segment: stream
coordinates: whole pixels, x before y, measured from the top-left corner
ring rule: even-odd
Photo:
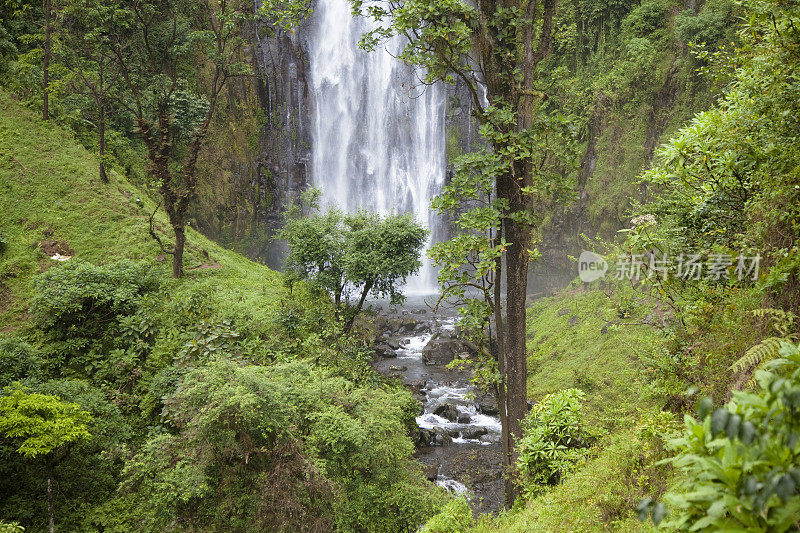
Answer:
[[[470,373],[445,367],[448,362],[468,352],[469,346],[458,339],[454,309],[433,313],[422,296],[408,298],[402,306],[394,307],[384,302],[373,302],[373,308],[379,313],[377,322],[381,335],[376,343],[375,369],[380,373],[400,379],[422,404],[424,410],[416,419],[419,430],[416,455],[428,479],[454,493],[465,496],[475,511],[482,512],[497,512],[504,505],[501,446],[501,427],[494,398],[477,394],[470,382]]]

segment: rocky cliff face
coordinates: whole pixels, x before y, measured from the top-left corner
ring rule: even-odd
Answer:
[[[282,254],[280,244],[272,242],[272,235],[280,225],[282,211],[310,182],[310,156],[311,152],[310,117],[311,96],[307,84],[307,55],[301,38],[302,28],[295,34],[268,31],[262,27],[255,27],[248,33],[249,44],[242,59],[250,63],[254,75],[239,79],[229,85],[226,108],[219,115],[214,124],[210,142],[202,157],[200,165],[203,171],[192,224],[211,238],[252,258],[276,267],[280,266]]]
[[[269,193],[271,201],[265,208],[260,218],[268,235],[280,226],[281,211],[311,183],[311,96],[307,81],[307,55],[300,33],[292,34],[281,32],[277,36],[261,37],[255,31],[253,52],[259,105],[263,118],[259,131],[259,176]],[[259,251],[259,257],[272,266],[280,266],[282,252],[278,244],[268,244]]]

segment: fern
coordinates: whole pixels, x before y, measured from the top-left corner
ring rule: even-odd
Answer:
[[[769,337],[758,344],[752,347],[739,359],[730,366],[730,370],[734,372],[738,372],[746,369],[759,367],[762,364],[771,360],[775,359],[778,355],[783,339],[779,337]]]
[[[756,345],[752,347],[739,359],[730,366],[730,370],[737,372],[749,369],[758,369],[764,364],[778,357],[780,348],[785,341],[796,342],[799,336],[792,331],[798,317],[790,312],[779,309],[764,308],[754,310],[753,315],[759,318],[771,320],[773,328],[778,335],[766,338]]]
[[[791,333],[798,317],[793,312],[772,308],[763,308],[752,311],[753,315],[759,318],[770,318],[773,322],[773,327],[780,337],[793,337],[797,336]]]

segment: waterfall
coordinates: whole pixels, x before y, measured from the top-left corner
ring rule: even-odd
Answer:
[[[436,288],[436,275],[427,256],[427,249],[443,232],[442,224],[430,209],[430,199],[440,191],[445,175],[445,134],[444,130],[445,96],[441,86],[424,86],[413,71],[383,48],[370,53],[359,49],[357,43],[362,34],[371,27],[369,21],[353,17],[348,0],[318,0],[314,11],[309,49],[309,77],[314,101],[313,122],[312,173],[314,185],[321,189],[325,200],[348,212],[364,209],[385,214],[410,212],[432,231],[424,257],[424,265],[419,274],[408,281],[406,292],[433,292]],[[399,41],[388,44],[399,49]]]

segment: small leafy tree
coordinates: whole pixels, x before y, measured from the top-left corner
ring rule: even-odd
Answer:
[[[344,260],[344,268],[347,281],[361,290],[360,297],[344,328],[345,333],[349,332],[369,293],[377,297],[389,297],[393,303],[404,300],[400,288],[409,276],[418,272],[421,265],[420,255],[428,235],[428,230],[415,221],[411,214],[382,216],[363,212],[346,218],[348,229],[346,240],[347,245]]]
[[[285,240],[288,246],[288,253],[285,260],[285,266],[290,282],[297,278],[309,281],[316,287],[331,295],[338,315],[346,285],[344,268],[345,238],[346,228],[343,221],[343,215],[339,210],[331,209],[325,213],[319,213],[319,199],[321,194],[318,189],[311,189],[302,194],[299,202],[289,207],[284,215],[284,226],[278,234],[278,238]],[[304,212],[315,212],[309,216],[304,216]]]
[[[27,392],[20,388],[5,387],[7,395],[0,398],[0,435],[7,438],[21,441],[16,451],[27,459],[46,458],[47,468],[47,495],[49,532],[54,533],[53,474],[55,466],[65,455],[70,445],[91,438],[88,428],[91,417],[77,404],[64,402],[54,396]]]
[[[166,254],[173,255],[173,277],[183,276],[183,257],[186,239],[185,230],[188,208],[197,188],[197,160],[207,136],[224,88],[229,79],[248,73],[250,69],[240,58],[243,42],[241,27],[250,7],[233,1],[211,2],[120,0],[113,24],[108,26],[109,36],[103,40],[102,49],[119,75],[122,87],[115,101],[133,115],[137,134],[143,139],[147,152],[150,175],[158,189],[176,241],[171,247],[165,245],[154,229],[151,216],[150,233]],[[197,62],[207,64],[208,68],[196,69]]]
[[[103,183],[108,183],[106,151],[106,126],[110,103],[120,78],[118,65],[109,54],[108,48],[114,25],[121,10],[121,5],[114,1],[82,0],[54,0],[56,9],[56,21],[54,25],[54,56],[71,74],[68,80],[68,86],[72,91],[89,96],[94,103],[92,113],[96,119],[96,125],[98,140],[100,178]]]
[[[365,212],[346,215],[336,209],[319,212],[319,191],[312,190],[301,199],[312,213],[304,216],[302,206],[294,206],[287,212],[286,223],[278,236],[286,241],[289,249],[286,261],[286,268],[290,277],[309,281],[332,297],[337,317],[340,318],[350,289],[360,291],[358,303],[349,313],[344,328],[345,333],[349,332],[368,295],[388,297],[394,302],[403,300],[400,288],[407,278],[417,272],[421,266],[420,254],[429,232],[410,215],[390,215],[383,217],[377,214]]]

